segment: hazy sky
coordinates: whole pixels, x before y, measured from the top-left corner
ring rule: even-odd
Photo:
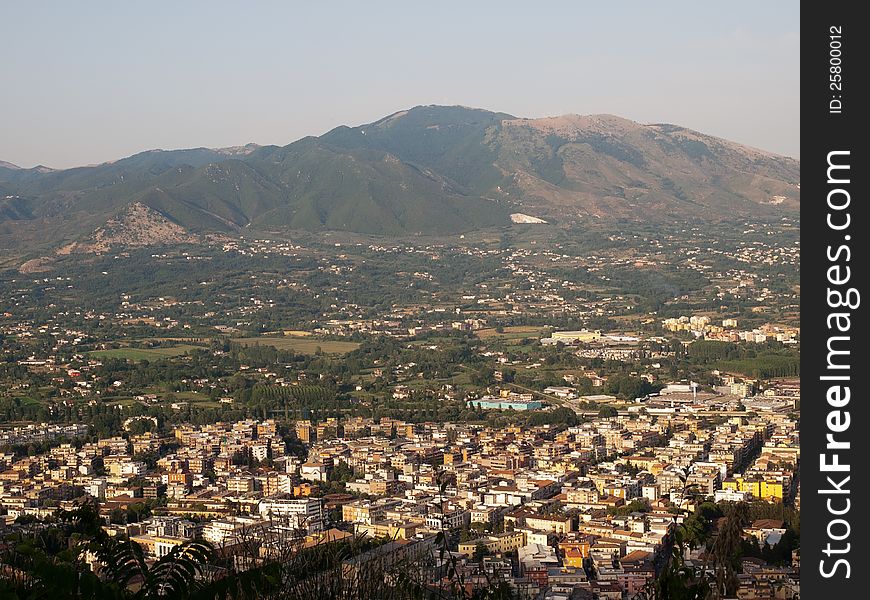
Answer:
[[[799,5],[793,1],[665,2],[413,2],[306,2],[248,1],[48,2],[13,0],[0,2],[0,35],[4,55],[0,63],[0,159],[26,167],[42,164],[58,168],[102,162],[152,148],[221,147],[248,143],[283,145],[308,134],[318,135],[340,124],[358,125],[419,104],[462,104],[532,117],[571,113],[612,113],[643,122],[670,122],[785,155],[799,157]]]

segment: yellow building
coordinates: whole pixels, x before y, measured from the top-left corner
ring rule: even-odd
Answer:
[[[722,485],[723,489],[727,489],[749,493],[756,498],[768,501],[783,501],[785,494],[785,486],[783,482],[772,479],[746,479],[740,476],[735,476],[724,481]]]
[[[587,342],[599,341],[601,335],[601,330],[588,331],[584,329],[579,331],[556,331],[551,334],[552,340],[561,341],[566,343]]]
[[[584,560],[590,556],[590,550],[594,543],[596,536],[586,535],[575,535],[574,537],[563,539],[558,545],[558,549],[563,555],[563,565],[569,567],[584,567]]]
[[[189,541],[185,538],[166,536],[139,535],[129,538],[138,543],[147,554],[161,558],[169,553],[174,548]]]
[[[293,487],[293,497],[306,497],[310,496],[314,493],[315,489],[310,483],[302,483]]]
[[[784,487],[782,481],[762,481],[761,486],[761,493],[760,497],[765,500],[782,501],[784,497]]]
[[[415,534],[420,525],[409,522],[384,521],[373,523],[354,523],[354,532],[358,535],[366,535],[373,538],[405,539],[411,539]]]
[[[463,554],[470,556],[473,554],[479,544],[484,545],[490,553],[506,553],[516,550],[525,545],[525,534],[522,532],[504,532],[504,533],[488,536],[465,542],[459,544],[458,551]]]
[[[538,515],[534,516],[527,516],[525,520],[525,526],[542,531],[549,531],[554,533],[563,534],[573,531],[573,518],[569,516],[557,516]]]
[[[386,508],[383,504],[372,504],[371,502],[362,500],[352,502],[342,505],[342,520],[351,523],[363,523],[370,524],[381,520],[384,516]]]

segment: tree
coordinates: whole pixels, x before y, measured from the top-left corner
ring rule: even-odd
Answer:
[[[110,516],[110,523],[115,524],[124,524],[126,519],[127,513],[120,508],[116,508],[111,511]]]
[[[467,527],[463,527],[459,532],[459,543],[464,543],[469,541],[477,537],[476,535],[472,534],[471,530]]]
[[[493,380],[494,369],[491,367],[484,367],[471,374],[471,383],[480,387],[488,386]]]
[[[612,418],[618,416],[618,412],[617,409],[611,406],[604,406],[600,408],[598,415],[601,418]]]
[[[143,550],[137,542],[110,538],[91,544],[91,550],[103,565],[103,572],[108,580],[122,590],[129,590],[135,581],[140,588],[129,597],[136,599],[179,598],[189,598],[198,585],[197,578],[212,556],[212,546],[205,541],[190,541],[177,546],[150,566],[146,562]]]
[[[145,418],[139,418],[130,423],[128,430],[131,435],[139,435],[153,431],[156,427],[155,423],[151,419]]]
[[[607,382],[606,387],[607,392],[625,400],[634,400],[635,398],[642,397],[652,392],[656,389],[645,379],[624,374],[618,374],[610,377]]]
[[[491,554],[490,550],[487,547],[483,542],[479,542],[476,546],[472,556],[473,560],[478,562],[481,561],[484,556]]]
[[[7,598],[58,598],[116,600],[188,599],[196,590],[206,587],[197,580],[206,565],[213,560],[212,547],[204,542],[188,542],[175,547],[166,555],[149,566],[139,545],[129,540],[108,536],[101,528],[96,502],[86,502],[71,510],[58,510],[50,522],[39,524],[36,535],[28,536],[22,529],[11,538],[0,559],[20,575],[10,579],[6,570],[0,578],[0,596]],[[99,577],[85,562],[86,553],[90,553],[101,565]]]
[[[451,445],[456,443],[458,436],[458,432],[455,427],[451,427],[451,428],[447,430],[447,440]]]
[[[340,462],[330,471],[328,478],[330,481],[334,481],[346,483],[356,479],[356,474],[345,462]]]

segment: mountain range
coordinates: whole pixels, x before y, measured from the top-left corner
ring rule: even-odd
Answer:
[[[694,219],[710,221],[736,217],[774,217],[799,211],[799,162],[673,125],[640,123],[610,115],[570,116],[534,119],[518,118],[508,114],[456,106],[419,106],[362,126],[340,126],[319,137],[306,137],[283,147],[252,145],[222,149],[152,150],[100,165],[60,170],[38,167],[26,170],[0,161],[0,250],[22,256],[60,249],[99,249],[119,243],[135,244],[169,243],[212,232],[231,235],[248,231],[339,230],[378,235],[443,235],[499,226],[536,226],[542,221],[562,227],[590,218],[652,221]]]

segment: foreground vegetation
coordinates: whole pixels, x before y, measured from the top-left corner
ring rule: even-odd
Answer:
[[[437,534],[432,550],[412,558],[393,559],[376,551],[391,540],[358,537],[306,546],[297,538],[288,538],[269,559],[258,559],[258,543],[244,543],[235,559],[204,541],[194,540],[178,546],[158,560],[147,559],[137,542],[104,534],[95,503],[85,503],[72,510],[58,510],[55,517],[41,522],[21,520],[5,538],[0,558],[0,599],[54,598],[123,600],[130,599],[203,600],[207,598],[245,600],[260,598],[279,600],[365,600],[369,599],[494,600],[521,597],[504,582],[481,571],[472,584],[456,557],[448,552],[448,536]],[[675,507],[675,526],[667,542],[671,546],[668,560],[642,595],[651,600],[712,600],[734,596],[741,556],[755,556],[757,548],[743,538],[742,530],[753,520],[780,510],[786,518],[787,534],[774,549],[765,549],[774,563],[778,554],[786,563],[797,543],[799,513],[764,503],[704,503],[690,513]],[[690,551],[703,549],[703,561],[688,560]]]

